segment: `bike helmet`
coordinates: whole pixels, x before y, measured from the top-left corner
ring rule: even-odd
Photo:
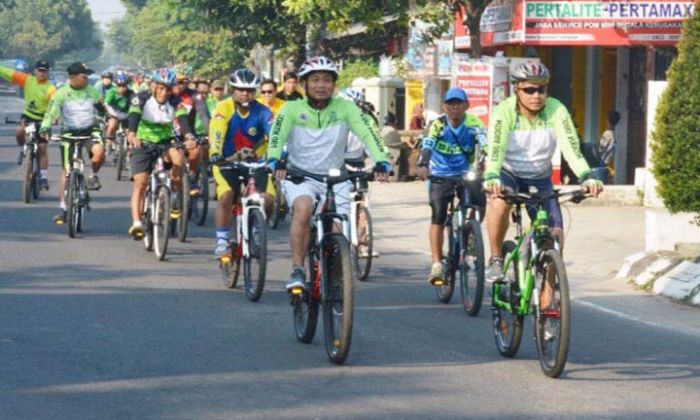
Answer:
[[[184,63],[176,65],[173,69],[176,75],[177,81],[185,81],[191,78],[193,74],[193,67],[185,63]]]
[[[512,68],[510,76],[514,83],[527,82],[541,82],[545,83],[549,81],[550,77],[549,71],[545,65],[538,62],[528,61],[519,64]]]
[[[246,89],[257,89],[260,84],[260,80],[257,75],[250,70],[244,68],[236,70],[230,74],[229,78],[229,82],[231,86],[235,88]]]
[[[113,78],[114,76],[112,72],[108,71],[104,71],[101,73],[101,77],[104,78],[114,79]]]
[[[338,92],[338,97],[346,99],[351,101],[355,103],[364,102],[365,98],[363,93],[359,90],[354,88],[344,88]]]
[[[151,81],[160,84],[171,87],[176,83],[176,76],[175,72],[171,69],[167,68],[162,68],[154,71],[151,77]]]
[[[129,84],[131,80],[130,76],[125,72],[123,71],[117,71],[116,73],[116,77],[115,81],[118,86],[125,86]]]
[[[301,80],[306,79],[311,73],[318,72],[326,72],[331,73],[334,81],[337,80],[339,73],[337,68],[334,62],[328,58],[324,56],[319,56],[308,59],[301,66],[299,70],[298,74]]]

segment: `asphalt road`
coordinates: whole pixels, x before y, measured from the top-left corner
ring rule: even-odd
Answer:
[[[497,352],[491,330],[491,314],[486,306],[477,318],[468,318],[455,298],[450,306],[438,303],[425,279],[429,265],[426,236],[429,213],[422,184],[373,185],[373,207],[379,253],[369,282],[356,285],[356,313],[351,352],[344,367],[331,365],[325,354],[320,327],[312,344],[297,343],[293,331],[291,307],[282,288],[290,266],[286,235],[287,223],[269,235],[269,276],[261,302],[249,303],[241,290],[224,290],[216,263],[210,258],[214,247],[211,216],[204,228],[193,226],[189,243],[172,242],[165,262],[159,262],[138,243],[127,238],[129,181],[116,182],[112,165],[101,170],[103,189],[93,194],[93,205],[79,239],[68,239],[67,229],[50,222],[58,207],[58,149],[51,146],[51,190],[30,206],[20,202],[20,174],[11,126],[0,125],[0,419],[194,419],[269,418],[697,418],[700,407],[700,312],[640,293],[607,279],[625,256],[642,248],[641,209],[572,208],[566,217],[574,222],[568,239],[567,264],[574,294],[571,348],[568,366],[560,379],[548,379],[540,372],[529,320],[517,358],[504,360]],[[0,97],[0,117],[19,114],[19,102],[14,98]]]

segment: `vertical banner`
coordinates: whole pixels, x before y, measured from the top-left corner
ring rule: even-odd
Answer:
[[[470,106],[468,112],[480,118],[486,127],[488,125],[492,104],[492,97],[493,77],[494,67],[492,63],[471,59],[468,55],[462,54],[454,54],[454,65],[452,85],[465,90],[468,97]]]

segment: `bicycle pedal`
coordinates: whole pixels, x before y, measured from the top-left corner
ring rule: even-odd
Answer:
[[[299,287],[296,287],[289,289],[288,292],[290,295],[291,296],[297,297],[301,297],[305,291],[304,288]]]
[[[441,287],[446,285],[446,281],[444,279],[438,278],[434,278],[430,280],[431,285],[435,286],[436,287]]]

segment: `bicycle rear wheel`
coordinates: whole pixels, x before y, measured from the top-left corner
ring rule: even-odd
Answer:
[[[543,290],[545,283],[549,280],[553,292],[551,302],[545,309],[539,304],[535,311],[535,336],[540,365],[545,375],[555,378],[561,374],[566,364],[568,355],[570,335],[570,306],[568,280],[563,262],[560,254],[551,248],[541,253],[535,272],[535,284],[539,286],[539,291]]]
[[[199,186],[200,192],[198,196],[193,197],[191,204],[191,216],[195,223],[200,226],[204,225],[207,216],[209,201],[209,184],[208,171],[204,162],[200,162],[198,169],[195,175],[194,183]]]
[[[444,227],[442,261],[444,277],[442,285],[434,286],[437,298],[441,302],[446,304],[450,302],[454,292],[456,268],[456,258],[458,250],[457,247],[458,243],[454,240],[451,220],[448,219]]]
[[[33,190],[32,181],[33,183],[34,165],[34,153],[32,147],[27,147],[24,158],[23,167],[23,199],[24,203],[30,203],[32,198]]]
[[[122,173],[125,167],[126,159],[126,150],[125,137],[122,133],[118,133],[116,143],[117,141],[116,160],[116,178],[119,182],[122,178]]]
[[[465,312],[471,316],[476,316],[479,312],[481,307],[483,296],[485,276],[484,249],[480,223],[474,219],[468,219],[463,227],[460,237],[461,249],[459,263],[459,268],[460,286],[462,302]]]
[[[301,296],[291,297],[292,301],[295,331],[297,339],[304,343],[310,343],[314,337],[317,325],[318,317],[318,311],[320,299],[320,262],[317,257],[316,252],[313,248],[315,244],[311,244],[309,248],[308,258],[308,273],[305,286],[305,291]]]
[[[355,221],[357,228],[358,245],[352,247],[352,253],[353,265],[360,281],[366,281],[369,275],[371,269],[373,248],[373,231],[371,215],[369,209],[363,206],[357,213],[357,216]],[[367,255],[366,257],[360,257],[359,252],[363,247],[366,251]],[[365,221],[365,228],[360,230],[360,221],[363,217]]]
[[[82,174],[78,177],[78,192],[77,205],[78,207],[77,222],[76,226],[77,232],[82,232],[85,214],[85,211],[87,207],[87,201],[88,197],[86,180]]]
[[[152,211],[152,195],[151,190],[149,185],[145,191],[143,207],[141,221],[145,231],[144,238],[143,236],[144,245],[147,251],[153,251],[154,241],[153,216]]]
[[[179,195],[180,201],[180,211],[179,218],[177,221],[178,238],[180,242],[186,242],[188,231],[188,225],[190,217],[191,199],[190,191],[191,189],[191,176],[186,169],[182,179],[182,187]]]
[[[157,189],[155,197],[155,211],[153,215],[153,233],[156,257],[161,261],[165,258],[170,234],[170,191],[167,186],[161,185]]]
[[[518,281],[517,262],[513,261],[509,272],[504,272],[504,276],[510,281],[506,284],[498,283],[493,283],[493,296],[499,296],[500,299],[511,304],[511,310],[493,305],[493,327],[496,344],[500,354],[510,358],[514,357],[518,350],[521,342],[524,317],[517,314],[516,302],[518,297]],[[502,255],[505,256],[515,249],[515,243],[511,241],[505,241],[502,246]]]
[[[33,198],[36,200],[38,200],[40,193],[40,180],[41,178],[40,173],[40,169],[38,156],[35,155],[34,158],[33,170],[32,175],[31,186]]]
[[[268,220],[268,226],[273,229],[276,229],[280,220],[283,219],[283,215],[281,215],[281,209],[283,200],[281,186],[281,182],[275,178],[274,180],[275,198],[273,208],[269,219]]]
[[[267,251],[266,222],[263,214],[261,210],[257,208],[252,208],[249,213],[248,227],[249,249],[249,255],[243,259],[245,294],[250,301],[255,302],[259,300],[262,294],[264,286],[266,273]]]
[[[67,215],[69,231],[69,237],[74,238],[78,230],[79,214],[79,190],[78,192],[79,185],[78,174],[73,170],[69,175],[66,201],[67,209]]]
[[[323,296],[323,306],[324,334],[326,350],[329,358],[334,364],[342,364],[348,355],[351,343],[353,320],[353,301],[352,278],[350,259],[350,248],[347,240],[342,234],[331,234],[323,242],[323,254],[322,261],[324,269],[322,277],[325,284]]]

